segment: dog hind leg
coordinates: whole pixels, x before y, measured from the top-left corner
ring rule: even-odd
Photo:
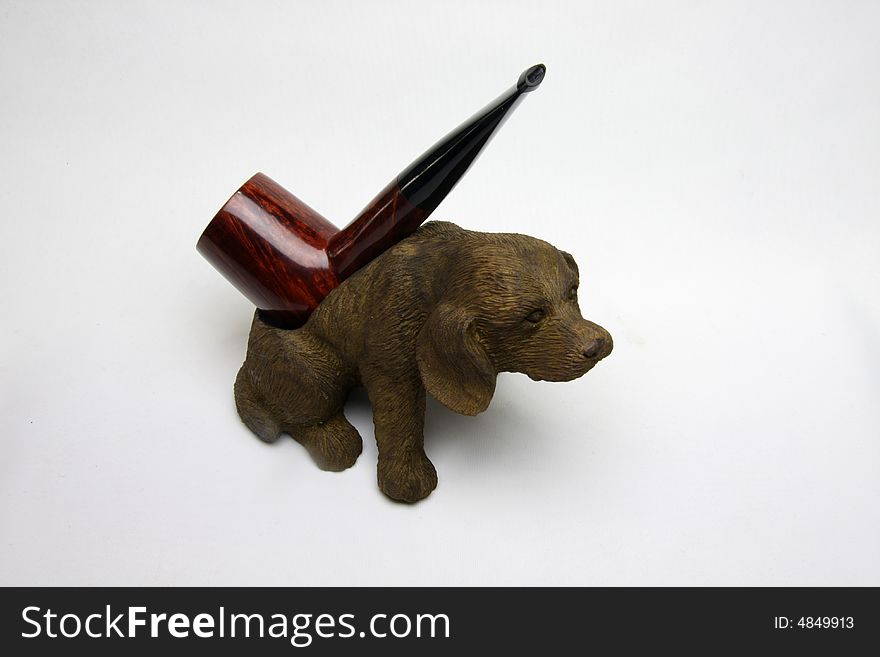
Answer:
[[[287,431],[305,447],[320,469],[330,471],[341,471],[353,466],[362,450],[362,439],[356,428],[348,421],[341,410],[322,423],[304,427],[291,428]]]

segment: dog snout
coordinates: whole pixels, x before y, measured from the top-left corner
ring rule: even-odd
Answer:
[[[588,339],[582,350],[582,355],[584,359],[597,361],[606,357],[612,352],[613,344],[610,334],[602,330],[600,335]]]
[[[598,358],[603,351],[605,346],[605,342],[603,338],[596,338],[587,343],[584,347],[582,353],[583,357],[589,360]]]

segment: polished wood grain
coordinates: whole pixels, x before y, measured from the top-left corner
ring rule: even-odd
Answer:
[[[314,210],[261,172],[246,182],[227,202],[214,218],[198,241],[197,248],[233,285],[262,310],[265,318],[279,326],[294,327],[301,325],[316,306],[339,282],[329,263],[327,248],[330,238],[338,232],[336,227]]]
[[[394,181],[387,187],[343,230],[339,230],[323,217],[266,175],[258,173],[245,183],[219,211],[198,241],[197,248],[232,284],[259,308],[264,319],[278,327],[293,328],[300,327],[325,296],[342,281],[391,246],[416,230],[429,213],[408,202]]]
[[[343,280],[386,250],[416,230],[425,220],[430,212],[410,203],[402,193],[396,179],[377,195],[358,216],[356,219],[330,239],[328,253],[331,264],[339,280]]]

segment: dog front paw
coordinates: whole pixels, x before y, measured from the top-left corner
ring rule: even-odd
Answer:
[[[378,484],[383,493],[394,500],[410,503],[414,503],[428,496],[437,486],[437,474],[433,465],[422,450],[386,455],[380,455],[378,466]]]

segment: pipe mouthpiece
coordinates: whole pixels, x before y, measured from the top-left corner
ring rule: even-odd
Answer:
[[[538,87],[542,81],[546,72],[546,68],[542,63],[531,67],[522,73],[517,82],[517,89],[523,93],[532,91]]]

